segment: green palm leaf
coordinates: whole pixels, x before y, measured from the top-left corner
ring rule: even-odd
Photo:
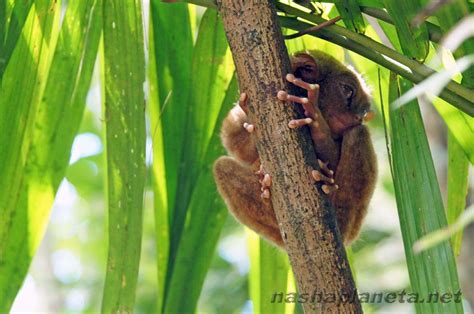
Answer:
[[[100,33],[101,4],[98,0],[71,2],[66,12],[60,34],[57,30],[60,7],[56,1],[37,1],[32,8],[4,73],[0,98],[0,116],[2,117],[0,143],[0,166],[3,172],[0,194],[0,291],[5,292],[0,294],[0,311],[8,311],[24,279],[33,256],[43,236],[56,190],[64,176],[69,159],[69,152],[80,122],[96,56]],[[59,35],[56,51],[51,50],[55,45],[55,33]],[[36,19],[36,15],[44,17],[40,20]],[[36,33],[43,29],[43,34]],[[21,96],[16,92],[22,90]]]
[[[144,46],[141,1],[104,1],[104,77],[105,101],[104,105],[106,138],[108,209],[109,207],[108,227],[109,245],[107,266],[102,307],[102,312],[132,312],[134,303],[141,247],[143,198],[145,179],[145,107],[143,86],[145,78]]]
[[[366,25],[360,9],[359,4],[357,0],[340,0],[335,5],[344,22],[345,26],[349,29],[356,32],[361,33],[365,33]]]
[[[466,199],[469,185],[468,184],[468,178],[469,162],[463,149],[449,130],[448,131],[448,182],[447,205],[447,218],[449,225],[454,224],[458,218],[463,212],[466,205]],[[461,249],[462,237],[462,231],[455,233],[452,239],[452,243],[455,255],[459,255]]]
[[[12,55],[14,49],[20,37],[27,18],[34,1],[32,0],[25,1],[17,1],[12,4],[6,1],[2,1],[0,5],[0,20],[2,27],[0,29],[0,82],[3,75],[4,71]],[[14,7],[9,8],[9,4]]]
[[[446,218],[433,164],[422,120],[417,101],[413,101],[396,109],[384,107],[387,120],[386,126],[390,141],[389,153],[399,215],[412,291],[418,295],[419,300],[424,299],[424,303],[415,303],[417,313],[462,313],[462,303],[428,302],[431,293],[448,293],[453,294],[459,292],[459,283],[453,251],[451,245],[447,242],[417,254],[413,250],[413,245],[418,239],[431,232],[446,226]],[[392,74],[390,82],[390,89],[389,98],[391,103],[405,92],[411,88],[411,84],[403,79],[399,79]]]
[[[157,308],[160,313],[164,304],[166,280],[168,269],[168,264],[170,241],[170,225],[172,221],[178,176],[179,162],[183,150],[184,127],[175,127],[183,125],[189,96],[192,57],[193,47],[190,18],[187,4],[176,4],[171,6],[157,1],[152,1],[150,9],[151,20],[150,35],[150,107],[153,147],[153,162],[155,222],[156,229],[158,284]]]
[[[192,59],[188,48],[188,56],[178,54],[180,50],[172,48],[176,37],[183,36],[185,43],[190,28],[188,10],[183,6],[175,12],[181,19],[182,27],[175,27],[164,13],[166,9],[164,5],[153,4],[152,9],[154,13],[153,26],[154,38],[160,37],[153,48],[157,72],[156,89],[160,103],[160,109],[152,109],[159,116],[153,116],[153,127],[155,152],[162,154],[154,156],[155,187],[155,192],[160,195],[156,204],[157,237],[159,249],[165,251],[159,253],[158,267],[160,283],[164,291],[159,293],[159,303],[162,311],[193,311],[223,223],[226,216],[223,206],[216,193],[210,168],[214,160],[223,153],[218,136],[221,121],[236,98],[236,81],[229,85],[233,71],[233,67],[223,29],[215,10],[209,10],[203,15]],[[181,129],[175,140],[171,135],[172,129]],[[160,48],[160,42],[168,43],[172,46]],[[160,187],[159,182],[166,184],[166,188]],[[185,303],[182,298],[184,292],[187,296]],[[166,168],[166,181],[162,173]],[[187,90],[182,90],[183,85],[188,86]],[[166,200],[162,195],[166,189]],[[187,67],[188,60],[193,62]],[[182,70],[180,74],[173,70]],[[190,261],[197,263],[190,266]],[[178,63],[176,55],[181,58]],[[177,95],[184,95],[180,99]]]

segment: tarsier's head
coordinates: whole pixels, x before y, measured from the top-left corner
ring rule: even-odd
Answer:
[[[370,110],[370,95],[368,89],[359,74],[354,71],[324,52],[312,50],[295,54],[292,58],[292,71],[295,76],[309,83],[316,83],[320,85],[319,103],[319,107],[333,134],[337,136],[342,135],[347,129],[360,124],[371,119],[373,114]],[[304,93],[302,89],[299,93]]]

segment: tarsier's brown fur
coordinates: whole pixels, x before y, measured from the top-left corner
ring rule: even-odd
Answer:
[[[318,158],[327,164],[321,164],[325,169],[325,180],[320,180],[321,173],[315,170],[313,176],[317,181],[324,181],[323,190],[328,193],[336,211],[337,223],[346,245],[357,237],[371,197],[374,189],[377,173],[376,158],[368,130],[362,123],[369,110],[370,98],[364,83],[357,74],[330,56],[320,51],[311,51],[297,54],[292,57],[292,79],[299,78],[305,82],[319,85],[319,97],[312,107],[305,111],[306,116],[314,118],[302,123],[308,124]],[[214,164],[214,174],[218,189],[232,214],[241,222],[280,247],[285,248],[270,199],[260,197],[265,188],[262,184],[262,176],[255,173],[260,167],[260,162],[255,143],[255,136],[242,125],[251,123],[247,117],[245,106],[236,105],[229,113],[222,125],[221,137],[224,146],[232,157],[222,156]],[[308,92],[302,88],[298,88],[297,96],[306,97]],[[285,101],[286,93],[280,91],[278,98]]]

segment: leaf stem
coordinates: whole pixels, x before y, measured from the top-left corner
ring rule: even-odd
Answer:
[[[361,6],[361,11],[365,14],[385,22],[390,24],[394,24],[393,20],[389,14],[384,10],[376,8],[363,6],[362,8]],[[439,42],[442,37],[442,31],[439,26],[429,22],[425,22],[427,26],[430,40],[434,42]]]
[[[359,54],[391,70],[415,83],[419,83],[436,72],[432,69],[411,59],[384,45],[364,35],[358,34],[338,25],[331,25],[312,35],[322,38],[342,46]],[[441,93],[440,97],[459,109],[474,117],[474,91],[468,89],[453,81],[451,81]],[[318,16],[304,12],[293,7],[282,3],[277,3],[277,8],[282,12],[293,15],[316,24],[324,23],[326,20]],[[300,31],[305,28],[313,26],[299,20],[288,18],[284,19],[280,18],[282,26],[294,29]]]
[[[355,52],[380,65],[398,74],[415,83],[419,83],[437,72],[427,66],[407,57],[388,47],[364,35],[358,34],[343,27],[336,25],[331,25],[310,35],[324,39]],[[471,116],[474,116],[474,91],[471,90],[453,81],[452,80],[438,96],[448,102],[455,107]],[[279,2],[275,1],[278,10],[282,12],[305,20],[314,24],[320,24],[326,22],[322,17],[306,12],[300,10],[292,6]],[[280,25],[297,31],[301,31],[314,25],[305,22],[297,19],[286,16],[279,16]],[[392,19],[382,10],[364,8],[363,11],[370,15],[389,23]],[[192,3],[211,8],[216,8],[215,0],[186,0],[185,2]],[[438,30],[432,27],[432,31],[439,36]]]

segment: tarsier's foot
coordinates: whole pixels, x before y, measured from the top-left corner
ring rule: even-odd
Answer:
[[[241,93],[239,100],[239,105],[246,114],[248,113],[248,109],[247,102],[248,98],[246,93]],[[243,125],[243,126],[247,131],[247,132],[251,133],[253,132],[255,128],[254,125],[246,122]]]
[[[261,185],[261,197],[264,199],[269,199],[270,197],[270,189],[272,182],[271,177],[270,175],[265,173],[263,167],[263,165],[260,165],[260,169],[256,173],[259,177],[259,181]]]
[[[335,182],[334,177],[334,171],[329,169],[327,165],[329,164],[318,159],[318,163],[321,171],[316,170],[312,170],[312,175],[314,179],[318,182],[323,182],[322,189],[325,194],[330,194],[336,191],[339,187]]]

